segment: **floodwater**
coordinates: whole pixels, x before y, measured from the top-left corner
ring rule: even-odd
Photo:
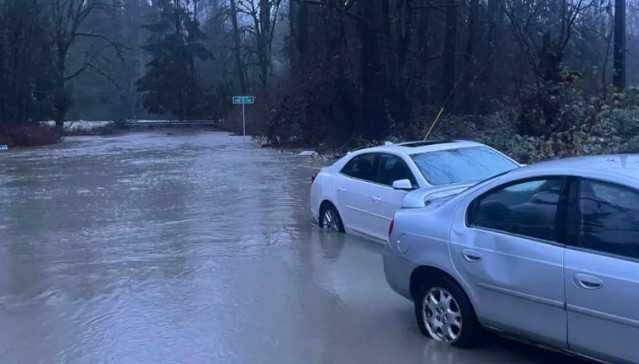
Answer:
[[[110,137],[75,137],[57,146],[0,153],[0,363],[498,363],[530,363],[567,362],[565,357],[505,340],[495,340],[476,351],[455,350],[421,337],[414,322],[411,304],[391,291],[384,281],[379,245],[355,238],[321,232],[311,224],[307,204],[310,177],[318,166],[310,159],[257,146],[242,138],[214,132],[161,131]]]

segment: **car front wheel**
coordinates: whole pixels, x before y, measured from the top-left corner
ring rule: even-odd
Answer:
[[[420,287],[415,299],[415,313],[420,330],[424,335],[437,341],[460,347],[470,347],[475,346],[481,329],[469,299],[460,287],[450,279],[445,277],[439,277],[429,282],[424,282]]]

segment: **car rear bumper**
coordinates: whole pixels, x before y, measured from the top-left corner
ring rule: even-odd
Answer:
[[[412,273],[417,266],[399,255],[391,248],[387,246],[384,250],[383,256],[385,277],[390,287],[396,292],[402,296],[412,301],[410,289],[410,280]]]

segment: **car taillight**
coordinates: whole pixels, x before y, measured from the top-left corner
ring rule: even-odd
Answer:
[[[394,226],[394,219],[392,219],[390,223],[388,233],[389,240],[390,242],[390,238],[393,232]]]

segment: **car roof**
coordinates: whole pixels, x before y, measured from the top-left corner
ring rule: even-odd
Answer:
[[[361,149],[353,152],[360,154],[379,152],[396,152],[408,155],[420,154],[421,153],[455,149],[473,147],[484,146],[486,145],[472,141],[458,140],[443,141],[439,140],[440,141],[420,141],[406,142],[395,144],[390,143],[380,146]]]
[[[537,163],[512,172],[517,175],[522,174],[528,175],[533,174],[537,175],[544,174],[560,174],[564,173],[571,174],[577,174],[586,177],[601,173],[619,175],[629,177],[633,179],[639,179],[639,154],[619,154],[617,155],[605,155],[581,157],[576,157]]]

